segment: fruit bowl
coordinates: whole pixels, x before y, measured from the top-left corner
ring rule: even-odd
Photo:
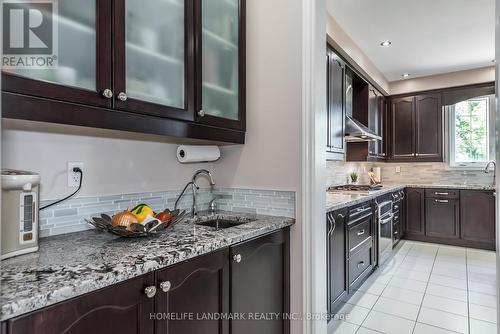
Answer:
[[[142,223],[131,221],[125,224],[120,221],[126,219],[119,219],[118,215],[127,213],[128,211],[123,212],[111,217],[105,214],[101,214],[100,217],[92,217],[90,220],[86,219],[86,222],[93,226],[98,230],[107,232],[122,237],[132,238],[137,237],[149,237],[159,235],[187,218],[186,211],[175,210],[171,212],[171,220],[163,222],[155,218],[145,219]]]

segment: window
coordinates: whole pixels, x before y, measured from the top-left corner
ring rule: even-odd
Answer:
[[[449,107],[449,164],[451,168],[476,169],[484,168],[487,162],[494,159],[494,100],[493,96],[485,96],[470,99],[456,104]]]

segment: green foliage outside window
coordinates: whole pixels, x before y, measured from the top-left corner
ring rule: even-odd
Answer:
[[[455,105],[455,161],[460,162],[479,162],[488,160],[488,99],[477,99],[461,102]]]

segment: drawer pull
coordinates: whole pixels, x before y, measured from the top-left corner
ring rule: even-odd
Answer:
[[[447,192],[435,192],[435,195],[444,195],[445,196],[450,194]]]
[[[156,294],[157,290],[155,286],[147,286],[144,291],[147,297],[149,298],[153,298]]]
[[[361,235],[365,234],[365,230],[364,229],[357,232],[357,236],[361,236]]]
[[[160,283],[160,287],[163,292],[168,292],[170,290],[171,286],[171,282],[169,281],[165,281]]]
[[[440,203],[449,203],[449,200],[440,200],[436,199],[435,202]]]
[[[366,262],[362,261],[358,263],[357,266],[359,268],[363,267],[364,265],[365,267],[365,263]]]
[[[398,231],[394,231],[394,235],[397,235],[398,233]]]

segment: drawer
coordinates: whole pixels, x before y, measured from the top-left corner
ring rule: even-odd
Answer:
[[[348,229],[349,251],[351,252],[357,248],[360,245],[370,238],[372,234],[372,218],[371,216],[364,219],[360,222],[356,224],[349,226]]]
[[[458,199],[459,197],[459,190],[451,189],[425,189],[425,197],[428,198],[437,198],[454,199]]]
[[[368,201],[366,202],[365,202],[349,208],[349,223],[354,221],[362,217],[373,213],[372,205],[372,201]]]
[[[372,249],[371,245],[361,249],[349,259],[349,285],[351,285],[368,269],[372,267],[372,262],[373,256],[372,252],[373,248]]]
[[[404,191],[402,190],[400,191],[399,191],[392,193],[392,200],[395,201],[399,201],[403,199],[404,197]]]

